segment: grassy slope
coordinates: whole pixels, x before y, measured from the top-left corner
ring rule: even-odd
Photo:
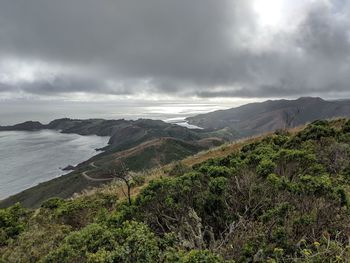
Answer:
[[[52,203],[36,211],[29,224],[18,240],[0,250],[4,254],[5,262],[20,262],[21,254],[31,254],[31,258],[37,259],[47,254],[43,244],[39,244],[34,247],[28,246],[29,240],[38,238],[38,229],[45,234],[46,241],[55,249],[50,262],[60,259],[78,259],[70,249],[82,252],[79,262],[86,262],[88,253],[93,253],[103,248],[104,254],[97,254],[101,261],[92,262],[106,262],[107,258],[123,256],[130,260],[121,250],[116,254],[108,254],[109,248],[105,244],[95,240],[95,248],[91,249],[84,247],[95,226],[89,224],[94,221],[102,226],[107,225],[109,229],[117,229],[118,233],[129,231],[124,222],[131,219],[145,223],[151,233],[147,240],[152,240],[152,246],[148,247],[146,240],[141,241],[138,236],[132,237],[133,243],[127,240],[117,242],[113,247],[118,249],[125,244],[133,251],[135,243],[138,249],[145,249],[142,255],[150,255],[142,261],[135,254],[136,260],[129,262],[223,262],[227,259],[234,259],[240,262],[345,262],[350,258],[350,250],[346,247],[350,235],[349,206],[348,196],[349,192],[350,122],[345,126],[345,120],[333,121],[330,126],[323,123],[309,126],[306,130],[298,129],[291,131],[291,135],[280,135],[268,134],[229,144],[184,159],[181,163],[194,169],[191,173],[183,175],[181,171],[174,177],[166,176],[174,172],[176,165],[167,165],[148,174],[144,185],[133,188],[134,203],[132,207],[125,206],[122,186],[117,183],[107,185],[101,188],[89,191],[61,204]],[[59,235],[47,237],[52,225]],[[49,225],[40,223],[44,215],[49,215]],[[74,246],[62,238],[67,235],[74,240]],[[170,231],[176,233],[174,239],[163,234]],[[127,232],[129,236],[138,231],[136,225],[131,232]],[[151,255],[146,253],[154,249],[157,253]],[[100,214],[103,207],[109,213]],[[68,234],[72,228],[79,231]],[[103,229],[99,236],[104,235]],[[140,235],[146,236],[149,232]]]
[[[92,158],[90,161],[85,162],[85,165],[80,166],[79,169],[71,173],[38,185],[6,199],[0,202],[0,207],[7,207],[19,202],[26,207],[38,207],[41,203],[49,198],[54,197],[68,198],[74,194],[106,183],[105,181],[90,181],[82,176],[82,172],[87,171],[89,175],[94,178],[109,178],[108,170],[107,166],[114,169],[118,168],[119,161],[123,161],[131,171],[140,171],[160,166],[196,153],[207,148],[209,144],[203,145],[170,138],[161,138],[145,142],[137,146],[124,151]],[[93,160],[97,169],[89,165]],[[214,144],[219,142],[214,140]]]

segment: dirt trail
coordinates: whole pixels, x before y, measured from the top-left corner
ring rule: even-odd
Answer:
[[[91,177],[86,173],[89,171],[84,171],[83,173],[82,171],[82,176],[86,179],[90,181],[98,182],[105,181],[109,181],[115,179],[113,178],[95,178]],[[91,162],[89,165],[94,168],[99,168],[93,163],[95,162]]]

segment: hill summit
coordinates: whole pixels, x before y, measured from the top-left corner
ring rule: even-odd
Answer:
[[[218,130],[218,129],[229,128],[236,131],[237,137],[243,137],[260,134],[266,132],[303,125],[319,119],[329,119],[337,117],[350,117],[350,100],[327,101],[317,97],[302,97],[295,100],[270,100],[260,103],[253,103],[244,105],[239,107],[226,110],[215,111],[210,113],[198,115],[187,119],[190,124],[193,124],[204,128]]]

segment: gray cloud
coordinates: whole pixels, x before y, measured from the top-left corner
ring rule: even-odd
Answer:
[[[305,19],[293,31],[262,32],[269,35],[268,47],[259,47],[261,30],[250,1],[238,0],[147,0],[143,1],[129,0],[30,0],[0,0],[0,59],[23,59],[30,65],[31,61],[42,61],[49,65],[60,65],[64,68],[76,68],[74,72],[64,70],[53,73],[48,77],[38,74],[37,79],[9,82],[0,78],[0,92],[22,92],[39,96],[55,96],[74,92],[121,95],[137,93],[147,91],[153,94],[166,94],[171,96],[228,97],[272,97],[310,95],[329,96],[336,94],[344,96],[350,95],[349,77],[350,63],[349,20],[350,8],[346,1],[333,1],[330,6],[324,3],[310,4],[305,12]]]
[[[335,10],[330,10],[322,6],[316,6],[309,14],[307,18],[301,26],[298,44],[311,55],[317,58],[331,60],[344,60],[344,54],[347,58],[350,53],[350,18],[348,17],[349,13],[340,13]]]

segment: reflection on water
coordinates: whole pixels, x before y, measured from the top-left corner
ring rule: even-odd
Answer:
[[[189,129],[204,129],[200,127],[195,125],[190,124],[184,119],[187,119],[183,117],[179,117],[177,118],[172,118],[164,120],[166,122],[179,125],[185,127]]]
[[[154,101],[150,102],[128,101],[106,102],[89,102],[45,101],[41,101],[29,103],[22,101],[19,103],[0,101],[0,125],[7,125],[14,124],[30,120],[41,121],[39,122],[47,123],[55,119],[67,117],[81,119],[95,118],[112,119],[133,119],[144,118],[164,120],[174,118],[183,118],[220,109],[228,108],[239,105],[239,103],[223,104],[225,103],[194,103],[190,104],[186,103],[175,103]]]

